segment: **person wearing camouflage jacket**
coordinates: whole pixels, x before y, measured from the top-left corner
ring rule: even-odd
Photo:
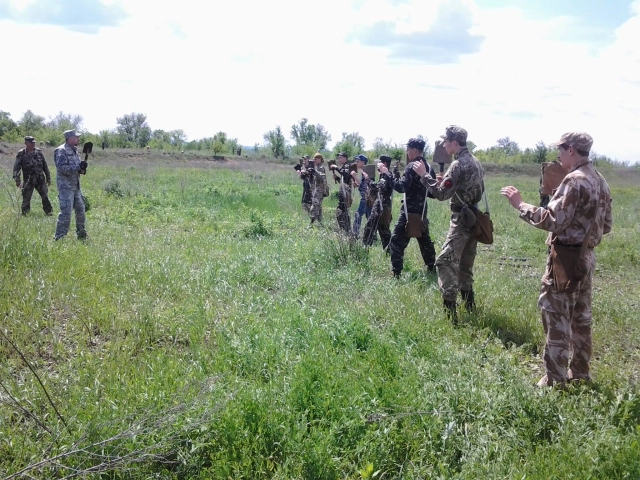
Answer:
[[[545,209],[523,202],[520,192],[513,186],[504,187],[501,192],[518,211],[521,219],[533,226],[549,232],[546,242],[552,253],[552,246],[570,247],[554,249],[558,256],[554,260],[551,253],[548,258],[538,302],[546,339],[544,354],[545,374],[537,384],[541,387],[557,385],[564,386],[567,381],[589,381],[592,350],[592,311],[591,307],[593,275],[596,263],[594,248],[600,244],[604,234],[611,232],[613,223],[611,193],[607,182],[595,169],[588,157],[593,141],[591,136],[583,132],[567,132],[553,145],[558,147],[558,160],[567,174]],[[561,255],[567,255],[572,248],[581,252],[577,262],[586,274],[569,288],[556,285],[554,271],[562,261]]]
[[[303,166],[297,172],[299,176],[303,183],[303,190],[301,203],[303,209],[306,213],[310,214],[311,209],[312,205],[312,196],[311,177],[313,168],[313,164],[308,156],[303,156]]]
[[[87,168],[87,162],[80,159],[77,150],[77,145],[79,141],[79,134],[74,130],[64,131],[65,143],[55,149],[54,154],[57,175],[56,182],[58,190],[60,209],[57,222],[54,240],[58,240],[66,235],[69,229],[72,210],[75,211],[76,223],[76,231],[78,239],[84,239],[88,236],[85,227],[85,205],[80,186],[79,171]]]
[[[352,188],[356,176],[356,172],[352,171],[348,162],[348,157],[346,153],[342,152],[337,155],[338,161],[338,165],[330,165],[333,172],[334,181],[341,183],[338,192],[338,206],[336,210],[336,217],[339,228],[349,235],[351,233],[350,208],[352,204]]]
[[[13,169],[13,177],[17,187],[22,189],[22,195],[23,199],[21,208],[23,216],[29,213],[31,200],[34,189],[38,192],[41,197],[43,209],[46,215],[51,215],[53,210],[48,195],[48,187],[51,182],[51,175],[45,158],[41,150],[35,147],[36,142],[34,137],[30,136],[25,137],[25,148],[21,149],[17,154]]]
[[[439,175],[434,179],[422,169],[416,169],[421,176],[423,184],[428,187],[431,194],[440,201],[450,200],[451,217],[449,230],[440,254],[436,260],[439,286],[447,314],[453,322],[457,322],[456,304],[459,290],[467,310],[472,311],[476,308],[473,287],[473,268],[477,251],[477,242],[475,238],[473,225],[469,225],[464,221],[463,208],[476,207],[484,192],[483,170],[478,160],[471,154],[466,145],[467,131],[461,127],[453,125],[446,128],[445,135],[441,136],[445,150],[450,155],[454,155],[454,160],[443,176]]]
[[[378,169],[380,173],[380,177],[378,182],[370,182],[369,187],[369,200],[372,205],[371,212],[364,229],[362,241],[364,246],[371,246],[374,242],[376,231],[380,234],[383,250],[387,250],[391,237],[390,225],[392,220],[392,204],[393,190],[395,182],[393,177],[389,171],[391,160],[389,156],[382,155],[378,164]]]
[[[310,178],[310,183],[312,191],[312,204],[310,212],[311,221],[310,225],[312,225],[316,222],[320,223],[323,217],[322,204],[323,200],[328,194],[328,188],[325,169],[323,162],[324,161],[323,156],[319,153],[315,153],[313,160],[313,168],[309,170]]]
[[[428,190],[421,182],[420,176],[414,170],[414,165],[421,165],[435,176],[433,169],[428,165],[422,155],[425,147],[424,139],[412,138],[407,142],[407,156],[408,162],[402,178],[396,179],[394,186],[395,191],[404,194],[399,217],[394,229],[392,237],[389,243],[389,250],[391,257],[392,270],[395,278],[399,278],[403,268],[404,252],[409,243],[410,238],[406,235],[407,214],[418,214],[422,216],[422,235],[416,239],[419,245],[422,258],[430,273],[434,273],[436,256],[434,244],[430,238],[427,203]]]

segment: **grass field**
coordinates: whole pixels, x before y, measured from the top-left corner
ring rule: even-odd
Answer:
[[[56,217],[45,217],[35,192],[30,216],[20,217],[10,173],[13,156],[1,157],[0,246],[0,478],[34,478],[187,479],[191,478],[364,479],[416,478],[497,479],[640,479],[640,327],[638,317],[640,290],[640,175],[637,170],[605,171],[614,197],[614,229],[597,250],[594,304],[594,383],[562,391],[536,389],[535,383],[543,373],[540,355],[543,339],[536,302],[546,256],[545,233],[525,225],[498,192],[503,185],[517,185],[530,203],[538,203],[536,168],[488,169],[487,187],[496,231],[494,245],[480,247],[476,265],[477,315],[464,315],[457,330],[444,317],[436,281],[425,272],[415,241],[407,249],[403,279],[392,280],[389,260],[378,245],[367,251],[341,240],[334,231],[335,198],[325,200],[325,229],[309,229],[300,207],[301,185],[290,165],[235,159],[218,163],[195,155],[97,152],[81,185],[92,206],[87,215],[88,243],[79,242],[72,233],[62,241],[53,242]],[[449,224],[446,203],[429,202],[432,236],[439,252]],[[57,194],[53,186],[49,195],[57,213]]]

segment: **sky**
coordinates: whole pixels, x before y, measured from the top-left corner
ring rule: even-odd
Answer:
[[[0,41],[3,46],[0,108],[17,121],[28,108],[47,119],[60,111],[83,115],[85,129],[92,132],[115,128],[117,118],[132,112],[145,113],[151,129],[183,129],[190,140],[211,136],[222,130],[245,146],[263,142],[263,134],[280,124],[287,137],[292,125],[302,118],[325,126],[336,143],[344,132],[360,132],[369,148],[376,137],[401,144],[420,133],[434,142],[449,124],[463,125],[478,148],[487,148],[506,135],[523,147],[555,142],[565,131],[587,131],[594,139],[593,151],[621,161],[640,162],[640,28],[640,0],[277,0],[180,0],[0,0]]]

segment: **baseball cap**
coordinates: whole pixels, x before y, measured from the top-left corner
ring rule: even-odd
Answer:
[[[459,126],[455,125],[451,125],[446,127],[445,134],[440,136],[443,140],[456,141],[459,143],[466,143],[468,134],[466,130]]]
[[[341,152],[337,154],[338,157],[342,156],[346,158],[348,158],[348,156],[345,152]]]
[[[25,142],[35,142],[35,138],[32,136],[25,136],[24,138]]]
[[[67,139],[71,137],[77,137],[82,136],[78,133],[77,133],[75,129],[70,130],[64,131],[64,135],[65,139]]]
[[[368,159],[365,155],[361,154],[360,154],[356,156],[354,160],[359,160],[364,162],[364,164],[366,164],[368,163]]]
[[[579,150],[589,153],[593,143],[593,139],[590,135],[585,132],[567,132],[561,136],[560,140],[552,144],[549,146],[570,145]]]

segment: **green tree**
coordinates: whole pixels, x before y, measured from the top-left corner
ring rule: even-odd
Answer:
[[[466,142],[468,150],[473,153],[477,146],[474,142],[467,140],[467,142]]]
[[[228,139],[226,143],[228,150],[232,155],[236,155],[238,147],[239,147],[239,143],[237,138],[231,138],[233,139]]]
[[[173,147],[182,148],[182,145],[187,141],[187,137],[185,133],[181,128],[176,130],[172,130],[168,132],[169,142]]]
[[[549,151],[549,149],[546,144],[542,141],[539,141],[535,146],[534,153],[535,159],[537,163],[542,163],[546,161],[547,155]]]
[[[331,140],[331,136],[323,125],[319,124],[309,124],[307,118],[303,118],[297,122],[299,123],[292,125],[290,135],[291,139],[295,141],[297,146],[308,146],[312,147],[311,150],[323,150]]]
[[[7,135],[16,130],[19,126],[11,119],[11,115],[8,112],[0,111],[0,138],[4,139]]]
[[[364,138],[357,132],[350,133],[342,132],[342,138],[334,147],[334,153],[336,154],[342,152],[346,153],[348,156],[350,158],[356,155],[365,150],[365,145]]]
[[[118,127],[117,125],[116,130],[120,136],[121,135],[125,143],[132,144],[141,147],[146,146],[152,136],[152,132],[146,121],[146,115],[141,113],[135,113],[125,114],[124,116],[117,119]]]
[[[267,132],[263,135],[266,145],[270,150],[273,155],[277,158],[282,157],[284,158],[286,142],[280,126],[278,125],[275,129]]]
[[[228,138],[226,133],[221,131],[214,135],[213,139],[214,143],[216,141],[220,141],[223,145],[226,144]]]
[[[513,156],[522,153],[518,145],[515,141],[511,140],[510,137],[504,137],[497,140],[497,148],[503,151],[506,156]]]
[[[216,139],[211,146],[211,149],[216,156],[223,152],[225,148],[226,148],[224,143],[219,139]]]
[[[22,134],[27,135],[35,135],[36,131],[45,127],[45,118],[42,116],[36,114],[30,110],[27,110],[22,117],[18,122]]]
[[[49,128],[58,132],[62,132],[73,129],[78,130],[82,130],[83,123],[83,119],[82,115],[74,114],[68,114],[61,111],[53,117],[52,117],[47,121],[46,126]]]

